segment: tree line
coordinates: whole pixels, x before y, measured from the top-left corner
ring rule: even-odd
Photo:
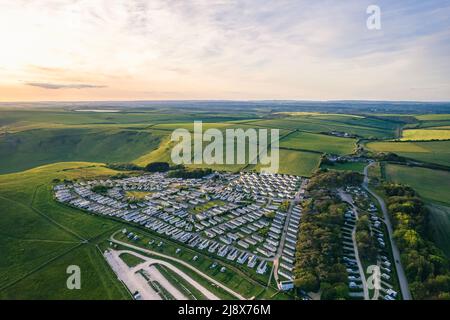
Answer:
[[[307,200],[303,204],[303,208],[300,223],[297,243],[294,273],[294,283],[297,288],[309,292],[321,291],[321,299],[345,299],[349,297],[348,281],[346,268],[340,259],[343,255],[341,229],[344,224],[344,214],[348,206],[340,200],[335,191],[336,188],[346,185],[359,185],[363,178],[361,174],[353,172],[320,171],[311,178],[306,189]]]
[[[383,188],[386,195],[389,213],[393,222],[394,233],[394,237],[401,253],[401,258],[409,284],[410,290],[415,299],[450,299],[450,278],[449,261],[443,252],[429,239],[428,230],[429,212],[424,203],[413,189],[408,186],[392,183],[384,183]]]

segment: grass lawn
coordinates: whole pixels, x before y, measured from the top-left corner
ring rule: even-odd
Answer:
[[[141,200],[145,198],[148,195],[152,194],[152,192],[142,191],[126,191],[125,195],[129,198],[132,199]]]
[[[175,287],[186,296],[190,300],[206,300],[206,297],[196,288],[183,278],[170,269],[162,265],[158,264],[153,264],[163,276]]]
[[[196,213],[200,213],[209,209],[216,206],[220,206],[225,204],[225,202],[221,200],[217,199],[215,200],[209,201],[203,204],[197,205],[189,209],[190,212],[196,214]]]
[[[120,258],[130,267],[134,267],[141,263],[142,263],[145,261],[140,258],[134,255],[127,253],[122,253],[121,255],[120,253]]]
[[[15,284],[0,291],[0,298],[3,299],[110,299],[130,299],[131,297],[126,289],[117,279],[100,252],[94,245],[82,245],[51,261],[43,267],[37,270]],[[81,290],[68,290],[66,283],[69,276],[66,272],[68,266],[75,265],[80,266],[81,276]]]

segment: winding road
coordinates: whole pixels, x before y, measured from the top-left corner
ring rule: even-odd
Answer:
[[[365,275],[364,269],[360,259],[359,254],[356,238],[356,222],[352,229],[352,233],[351,233],[355,257],[360,275],[363,288],[364,299],[369,301],[369,292]],[[352,196],[346,193],[339,189],[340,198],[349,204],[350,204],[352,212],[353,212],[357,221],[359,218],[357,207],[354,204]]]
[[[404,300],[411,300],[411,296],[408,283],[400,258],[400,253],[393,237],[393,230],[386,204],[382,198],[369,188],[369,184],[368,169],[376,162],[372,162],[364,168],[364,180],[362,185],[364,189],[368,191],[379,203],[383,213],[385,225],[386,225],[391,246],[398,277],[401,292]]]

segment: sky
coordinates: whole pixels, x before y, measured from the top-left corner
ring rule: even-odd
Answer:
[[[242,100],[280,99],[285,100],[397,100],[450,101],[450,0],[402,0],[390,1],[364,0],[279,0],[275,1],[245,0],[0,0],[0,101],[170,100],[209,99]],[[379,5],[381,26],[380,30],[369,30],[365,24],[370,15],[365,11],[369,5]]]

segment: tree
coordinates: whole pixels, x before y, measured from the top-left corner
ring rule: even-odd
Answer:
[[[105,194],[107,193],[108,189],[110,189],[109,187],[101,185],[97,185],[93,187],[92,186],[92,191],[96,193]]]
[[[314,274],[308,272],[304,272],[300,274],[299,274],[295,280],[294,281],[294,285],[299,288],[307,292],[314,292],[318,290],[319,288],[319,282],[317,278]]]
[[[145,171],[152,172],[166,172],[170,169],[170,165],[166,162],[153,162],[148,164],[147,164],[145,168]]]

